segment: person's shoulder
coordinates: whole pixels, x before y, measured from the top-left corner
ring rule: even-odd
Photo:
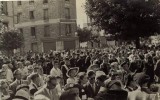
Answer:
[[[9,86],[11,87],[15,85],[16,85],[16,81],[13,81]]]
[[[35,95],[44,94],[45,87],[43,87],[36,92],[35,91]]]

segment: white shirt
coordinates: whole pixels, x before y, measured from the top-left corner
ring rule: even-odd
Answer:
[[[7,81],[12,82],[14,78],[13,75],[12,71],[9,69],[7,69],[6,73],[6,77]]]
[[[62,76],[62,72],[59,68],[55,68],[53,67],[50,72],[50,75],[58,77],[56,76]]]

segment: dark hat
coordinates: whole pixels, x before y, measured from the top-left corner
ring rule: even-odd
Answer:
[[[150,77],[144,73],[142,73],[144,72],[140,73],[135,74],[134,78],[132,79],[137,82],[135,83],[137,83],[141,86],[142,85],[150,80]]]
[[[67,74],[66,72],[67,77],[70,77],[70,73],[72,70],[76,70],[75,77],[79,72],[79,68],[77,67],[72,67],[74,68],[70,68],[67,72]]]
[[[107,81],[109,80],[107,80],[103,83],[105,83],[105,87],[108,89],[109,89],[114,85],[120,86],[121,88],[121,84],[120,81],[116,80]]]
[[[64,61],[65,60],[69,60],[69,57],[65,57]]]

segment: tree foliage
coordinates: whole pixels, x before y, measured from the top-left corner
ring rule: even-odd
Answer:
[[[1,36],[1,40],[0,43],[1,49],[8,51],[13,51],[15,49],[19,48],[23,45],[24,41],[24,39],[22,33],[20,33],[14,30],[10,30],[12,31],[8,31],[4,32]]]
[[[159,29],[160,9],[160,5],[159,0],[86,0],[85,8],[86,10],[87,15],[91,18],[93,22],[92,24],[95,25],[101,29],[102,29],[106,31],[106,33],[114,34],[114,35],[118,33],[119,34],[119,38],[127,40],[128,39],[133,39],[135,40],[141,37],[149,36],[155,33],[159,33]]]
[[[89,41],[92,33],[90,32],[92,31],[86,28],[81,29],[83,28],[78,28],[77,31],[78,34],[77,34],[79,37],[79,41],[81,42],[85,42]]]

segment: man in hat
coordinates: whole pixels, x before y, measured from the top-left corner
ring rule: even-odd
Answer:
[[[57,83],[57,78],[54,76],[49,75],[47,78],[47,82],[46,85],[39,90],[35,93],[35,97],[37,95],[43,95],[50,99],[51,100],[59,100],[59,97],[57,87],[56,89]]]

